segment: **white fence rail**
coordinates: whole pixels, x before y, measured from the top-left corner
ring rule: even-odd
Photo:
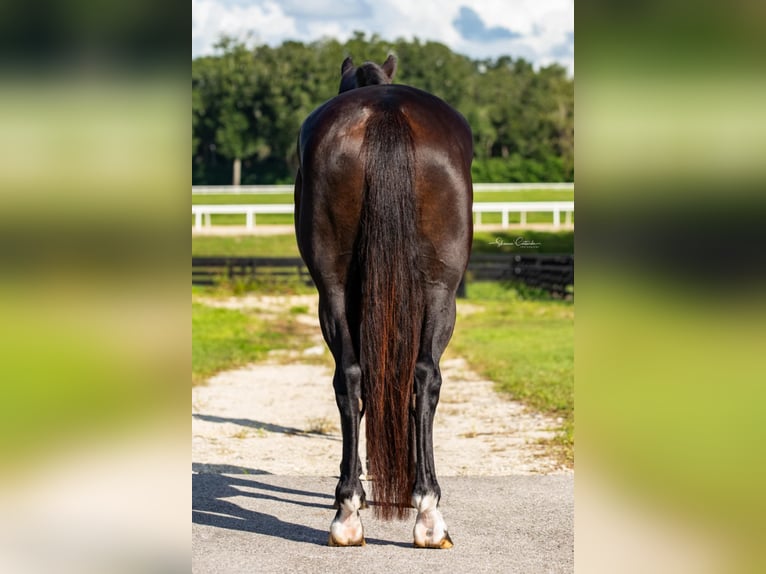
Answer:
[[[207,227],[211,227],[211,215],[216,214],[238,214],[245,215],[246,219],[246,226],[248,229],[253,228],[256,224],[255,214],[292,214],[294,211],[294,204],[259,204],[237,205],[227,205],[192,205],[192,213],[195,218],[195,229],[201,229],[203,225],[203,217]]]
[[[574,201],[542,201],[540,202],[479,202],[473,204],[473,212],[475,215],[475,225],[482,225],[482,213],[501,213],[501,221],[503,229],[509,227],[509,213],[520,213],[520,225],[527,225],[527,213],[533,212],[552,213],[552,224],[558,228],[561,224],[561,213],[565,213],[565,225],[571,225],[572,221],[572,215],[574,211]]]
[[[237,186],[192,186],[192,195],[230,195],[253,194],[274,194],[293,193],[294,185],[259,185]],[[473,186],[475,192],[492,191],[516,191],[541,190],[574,191],[574,183],[478,183]]]
[[[565,213],[565,225],[571,225],[574,208],[574,201],[564,201],[556,202],[547,201],[543,202],[481,202],[473,204],[473,211],[476,225],[482,225],[482,213],[501,213],[502,228],[507,228],[509,224],[509,213],[520,213],[520,225],[527,225],[527,213],[535,212],[552,213],[552,224],[558,228],[561,224],[561,214]],[[192,213],[195,219],[195,229],[203,229],[203,222],[207,228],[211,226],[211,216],[215,214],[234,214],[245,215],[245,225],[249,230],[256,226],[256,214],[292,214],[294,210],[294,204],[250,204],[246,205],[192,205]]]

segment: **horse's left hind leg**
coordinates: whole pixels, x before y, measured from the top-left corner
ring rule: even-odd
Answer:
[[[455,320],[455,294],[447,289],[430,289],[427,298],[426,318],[421,338],[421,348],[415,371],[415,421],[416,475],[412,498],[412,506],[417,509],[417,516],[413,534],[415,547],[448,549],[453,546],[446,524],[438,507],[441,491],[436,476],[433,452],[433,421],[439,398],[442,380],[439,365],[440,358],[451,336]]]
[[[345,303],[342,291],[336,290],[330,294],[320,296],[320,320],[324,336],[337,364],[333,379],[336,401],[340,415],[343,440],[343,453],[340,468],[340,476],[335,495],[336,514],[331,524],[329,542],[329,546],[357,546],[365,544],[363,528],[359,514],[359,510],[366,507],[366,497],[360,480],[361,466],[358,453],[359,429],[361,414],[361,369],[355,356],[344,307]]]

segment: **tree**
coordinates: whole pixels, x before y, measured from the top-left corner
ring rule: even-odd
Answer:
[[[399,69],[393,82],[411,85],[433,93],[463,112],[474,132],[474,175],[477,181],[567,181],[573,178],[574,82],[562,67],[555,65],[535,70],[529,62],[504,55],[496,59],[474,60],[454,52],[441,43],[402,40],[391,42],[357,31],[345,44],[328,38],[313,43],[286,42],[275,48],[264,46],[248,47],[244,42],[222,37],[215,55],[194,59],[192,65],[193,183],[288,182],[293,180],[296,166],[296,139],[301,122],[317,106],[337,94],[341,61],[350,54],[357,65],[367,60],[382,62],[391,51],[399,57]]]
[[[242,160],[257,154],[261,157],[267,156],[271,150],[260,132],[257,119],[254,108],[258,78],[254,53],[243,43],[224,37],[215,47],[223,53],[213,71],[214,83],[213,94],[217,101],[217,109],[215,137],[216,152],[232,162],[232,185],[240,185]]]

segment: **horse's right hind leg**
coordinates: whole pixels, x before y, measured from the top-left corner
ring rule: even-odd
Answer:
[[[415,425],[416,473],[412,496],[412,506],[418,510],[413,534],[415,547],[447,549],[453,546],[445,521],[438,507],[441,496],[441,491],[436,474],[433,451],[433,421],[439,398],[442,381],[439,362],[451,336],[455,321],[455,292],[446,288],[432,288],[427,290],[426,305],[426,315],[421,336],[421,347],[415,370],[415,408],[414,413]]]
[[[366,507],[366,496],[360,480],[361,461],[358,454],[359,428],[361,416],[361,369],[355,355],[345,310],[345,302],[342,290],[337,290],[326,295],[320,296],[320,321],[325,339],[334,357],[336,365],[333,381],[336,400],[340,415],[343,440],[343,453],[340,468],[340,477],[335,494],[335,505],[337,512],[331,524],[329,542],[329,546],[357,546],[365,544],[363,528],[359,514],[359,510]]]

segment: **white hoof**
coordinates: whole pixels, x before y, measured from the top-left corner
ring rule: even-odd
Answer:
[[[453,544],[448,532],[446,524],[441,513],[437,507],[437,499],[434,495],[428,494],[426,495],[413,495],[412,504],[418,512],[413,533],[415,547],[424,548],[432,548],[445,549],[452,548]]]
[[[329,540],[329,546],[365,546],[363,527],[358,511],[361,505],[359,496],[355,495],[350,499],[345,500],[340,504],[340,508],[331,524]]]

